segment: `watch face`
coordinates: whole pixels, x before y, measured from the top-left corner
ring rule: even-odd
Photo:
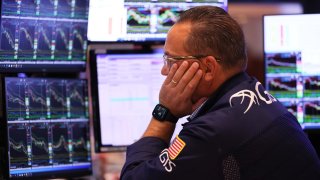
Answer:
[[[154,115],[157,119],[162,120],[165,118],[167,111],[168,110],[164,107],[158,104],[155,108],[153,112],[153,117]]]
[[[174,115],[170,113],[169,109],[168,109],[164,106],[160,104],[156,105],[152,113],[153,117],[158,120],[161,121],[168,121],[174,123],[176,123],[177,122],[179,118],[175,117]]]

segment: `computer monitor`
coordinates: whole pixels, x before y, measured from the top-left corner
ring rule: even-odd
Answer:
[[[196,6],[205,5],[209,5],[221,7],[227,10],[227,0],[153,0],[149,1],[141,0],[90,0],[88,30],[88,38],[90,42],[107,42],[128,41],[135,42],[158,41],[164,41],[168,30],[176,21],[179,14],[183,11]]]
[[[11,179],[39,179],[65,177],[78,177],[92,173],[89,127],[88,108],[87,80],[73,79],[29,78],[6,77],[4,80],[5,104],[5,111],[7,131],[6,135],[7,139],[6,151],[7,167],[8,170],[7,177]]]
[[[265,81],[266,89],[288,108],[288,110],[294,114],[304,129],[320,128],[320,60],[319,44],[320,40],[319,32],[320,28],[320,14],[297,14],[295,15],[266,15],[263,22],[264,28]]]
[[[88,14],[89,0],[43,0],[39,1],[23,0],[2,0],[1,9],[1,17],[0,56],[0,72],[20,72],[49,71],[80,71],[85,69],[87,44],[87,32]]]
[[[92,52],[90,57],[91,85],[91,92],[93,100],[93,113],[95,137],[95,148],[97,152],[118,151],[125,151],[127,146],[140,139],[147,127],[152,117],[152,110],[159,101],[159,92],[165,77],[161,75],[161,69],[163,65],[163,49],[156,49],[144,50],[108,51],[106,53]],[[181,124],[186,121],[183,119],[177,123],[175,134],[173,136],[174,138],[182,128]]]

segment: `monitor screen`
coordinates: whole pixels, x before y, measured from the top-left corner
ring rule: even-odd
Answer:
[[[195,6],[206,5],[218,6],[227,9],[227,0],[153,0],[149,1],[141,0],[90,0],[88,30],[88,40],[94,42],[106,42],[129,41],[135,42],[148,41],[164,41],[168,30],[176,21],[179,14],[183,11]]]
[[[95,128],[96,151],[120,151],[125,150],[127,146],[140,139],[147,127],[152,117],[152,110],[159,101],[159,92],[165,77],[161,75],[161,69],[163,65],[163,49],[154,49],[149,52],[144,51],[140,52],[135,51],[122,53],[120,52],[115,53],[93,54],[94,59],[90,59],[91,63],[91,83],[93,100]],[[185,122],[185,119],[178,121],[174,137],[181,129],[181,123]]]
[[[89,130],[88,105],[87,84],[86,80],[72,79],[29,78],[17,78],[7,77],[5,80],[5,92],[6,110],[7,130],[8,178],[50,178],[80,176],[91,173],[91,156]]]
[[[2,0],[1,15],[0,58],[0,72],[19,72],[42,71],[79,71],[85,69],[87,42],[87,28],[89,0],[43,0],[39,1],[23,0]]]
[[[319,33],[320,27],[320,14],[301,14],[297,15],[272,15],[264,16],[264,44],[265,66],[265,83],[266,89],[288,108],[288,110],[294,114],[303,128],[307,129],[314,128],[320,128],[320,59],[319,43],[320,39]]]

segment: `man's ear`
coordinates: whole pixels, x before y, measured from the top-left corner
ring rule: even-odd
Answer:
[[[207,57],[203,60],[204,62],[205,67],[203,68],[205,69],[204,74],[204,79],[207,81],[212,81],[215,75],[216,70],[217,66],[217,62],[214,57],[210,56]]]

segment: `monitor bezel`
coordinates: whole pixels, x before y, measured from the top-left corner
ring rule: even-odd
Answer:
[[[262,32],[263,52],[263,56],[264,74],[263,79],[264,77],[264,86],[266,89],[267,85],[267,70],[266,59],[265,42],[266,41],[265,22],[267,17],[271,17],[280,16],[278,17],[285,16],[306,16],[319,15],[320,17],[320,13],[305,14],[301,13],[294,13],[290,14],[264,14],[262,17]],[[320,129],[320,123],[316,126],[307,126],[303,125],[306,123],[299,123],[302,129],[306,132],[313,131],[311,132],[316,131]]]
[[[0,75],[0,84],[1,88],[0,92],[1,104],[3,111],[1,111],[0,116],[1,120],[0,123],[1,137],[4,137],[0,139],[1,144],[0,145],[2,149],[1,156],[1,164],[0,164],[2,171],[3,174],[2,175],[4,179],[8,179],[9,177],[9,165],[8,144],[9,146],[8,139],[8,133],[7,122],[6,109],[5,86],[5,77],[2,75]]]
[[[92,147],[90,151],[91,151],[90,156],[91,156],[90,165],[90,169],[84,170],[86,169],[81,169],[77,171],[53,171],[53,173],[49,173],[44,175],[33,176],[27,177],[10,177],[9,150],[10,152],[9,145],[9,141],[7,116],[6,89],[6,83],[5,79],[8,78],[19,78],[19,77],[12,75],[5,75],[0,77],[0,81],[1,81],[0,85],[2,86],[1,95],[2,99],[1,101],[3,105],[3,115],[0,115],[2,120],[0,124],[0,130],[5,130],[1,132],[2,137],[5,137],[3,149],[3,154],[1,154],[4,159],[5,160],[0,163],[3,163],[3,167],[4,177],[6,179],[12,179],[17,180],[24,179],[29,180],[43,178],[79,178],[87,176],[92,175],[93,171],[92,149]],[[32,79],[60,79],[73,80],[77,80],[77,78],[68,78],[36,77],[29,77]],[[90,129],[91,123],[89,119],[89,126],[88,131],[89,129],[89,134],[91,134],[91,127]],[[88,81],[85,79],[78,79],[81,80],[85,80],[88,87]],[[90,143],[92,145],[91,137],[89,137]]]
[[[70,61],[73,62],[78,62],[74,64],[67,64],[64,62],[69,62],[68,60],[62,61],[63,63],[52,64],[40,63],[44,61],[42,60],[36,60],[33,62],[37,62],[40,64],[32,63],[22,63],[20,62],[25,62],[21,60],[13,61],[11,62],[13,63],[0,64],[0,73],[20,73],[18,72],[31,73],[41,72],[48,73],[46,72],[55,73],[66,72],[71,73],[82,72],[86,70],[87,62],[87,58],[84,60]],[[0,4],[0,25],[2,22],[2,16],[3,1],[1,1]],[[87,8],[89,11],[89,0],[88,1],[88,8]],[[86,38],[87,44],[90,41]],[[1,63],[4,60],[0,60]],[[84,35],[87,36],[87,34]],[[1,26],[0,29],[1,31]]]
[[[100,114],[99,101],[99,97],[97,67],[97,55],[106,54],[150,54],[155,53],[155,50],[160,48],[160,44],[155,46],[143,46],[136,44],[122,49],[121,50],[121,46],[118,48],[112,48],[110,49],[106,48],[102,50],[100,49],[91,49],[89,52],[89,65],[90,73],[89,71],[90,77],[90,87],[89,92],[91,99],[92,111],[92,115],[94,131],[94,146],[95,152],[99,153],[106,152],[123,152],[127,150],[127,145],[119,146],[115,146],[111,145],[109,146],[102,144],[101,133]]]
[[[118,40],[104,40],[98,41],[89,39],[89,22],[88,25],[88,29],[87,34],[88,44],[101,44],[118,43],[131,43],[145,45],[161,44],[165,42],[167,36],[163,38],[157,38],[150,40]],[[203,5],[214,6],[219,7],[223,9],[227,12],[228,12],[228,1],[230,0],[224,0],[223,5],[221,6],[217,6],[218,2],[212,2],[206,3],[208,2],[201,2],[205,4]],[[181,3],[191,4],[189,3],[198,3],[196,2],[190,2],[186,1]],[[149,3],[157,3],[156,1],[154,2],[150,1]],[[89,12],[88,16],[88,20],[89,18],[90,13],[91,12]],[[90,11],[90,3],[89,5],[89,10]],[[171,2],[174,3],[178,3],[176,2]],[[208,4],[212,4],[213,5],[208,5]],[[195,5],[194,7],[196,7]]]

